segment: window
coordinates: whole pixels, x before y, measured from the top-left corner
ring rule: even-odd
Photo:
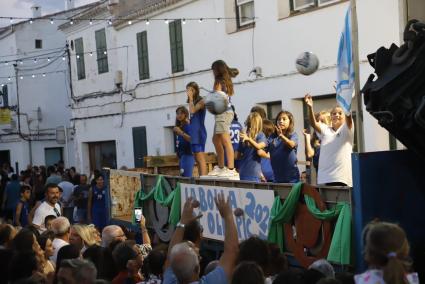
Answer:
[[[108,63],[107,48],[105,30],[106,29],[102,29],[95,32],[95,37],[96,45],[97,55],[98,73],[100,74],[108,72]]]
[[[35,48],[38,49],[42,49],[42,40],[40,39],[36,39],[35,42]]]
[[[250,24],[254,22],[255,13],[254,6],[254,0],[236,0],[237,13],[238,25],[240,27]]]
[[[147,37],[147,33],[148,32],[144,31],[137,34],[137,45],[138,57],[139,75],[139,79],[141,80],[150,78],[149,77],[149,67],[148,52]]]
[[[1,107],[5,108],[9,106],[8,103],[8,85],[6,84],[2,86],[0,92],[0,107]]]
[[[342,1],[340,0],[290,0],[291,8],[292,11],[298,11],[313,7],[325,6],[326,5],[337,2]]]
[[[77,69],[77,76],[78,80],[85,79],[85,69],[84,54],[83,39],[81,38],[79,38],[75,40],[76,61]]]
[[[182,31],[181,20],[176,20],[174,21],[169,23],[170,44],[172,69],[172,73],[180,72],[184,70],[183,46]]]

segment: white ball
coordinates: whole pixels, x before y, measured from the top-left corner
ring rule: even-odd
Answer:
[[[205,99],[205,105],[208,111],[213,114],[215,115],[220,114],[227,110],[228,106],[228,97],[225,93],[220,91],[216,91],[207,95]]]
[[[300,54],[296,60],[296,68],[298,72],[304,75],[310,75],[314,73],[318,69],[319,65],[319,60],[316,55],[310,52],[302,52],[304,53]]]

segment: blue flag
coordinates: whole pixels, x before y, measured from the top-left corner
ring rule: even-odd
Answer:
[[[352,100],[354,89],[355,76],[353,60],[352,44],[351,33],[351,6],[349,6],[345,16],[344,28],[341,34],[338,53],[337,64],[337,85],[336,89],[337,99],[338,104],[341,106],[346,114],[350,114]]]

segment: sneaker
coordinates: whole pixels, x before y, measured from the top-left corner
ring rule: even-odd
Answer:
[[[217,176],[221,174],[225,169],[226,168],[221,168],[217,166],[214,166],[213,170],[208,173],[208,176]]]
[[[240,180],[239,173],[234,169],[231,170],[227,168],[226,168],[217,176],[223,178],[227,178],[231,180]]]

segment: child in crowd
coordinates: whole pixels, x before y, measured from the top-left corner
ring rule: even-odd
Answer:
[[[231,106],[230,97],[234,95],[234,90],[231,78],[237,76],[239,72],[236,68],[229,68],[225,62],[221,60],[217,60],[212,65],[215,80],[214,83],[214,91],[219,92],[223,92],[229,97],[229,104],[227,110],[221,114],[215,115],[215,120],[213,140],[217,156],[217,160],[218,166],[215,166],[213,170],[207,175],[212,176],[216,176],[239,180],[239,175],[235,169],[234,164],[234,153],[229,133],[230,131],[230,126],[234,115]],[[226,153],[227,161],[227,168],[225,167],[224,160],[224,153]]]
[[[305,97],[305,103],[307,104],[310,122],[311,125],[317,133],[320,140],[320,151],[318,175],[318,184],[345,186],[352,186],[351,165],[351,158],[354,136],[354,127],[351,115],[344,114],[342,108],[338,106],[333,108],[331,112],[331,126],[318,122],[315,117],[313,107],[313,100],[311,96],[307,94]]]
[[[29,208],[29,201],[31,197],[31,188],[29,185],[25,184],[21,186],[20,191],[20,199],[17,204],[14,219],[14,225],[17,226],[24,227],[28,225],[28,217],[30,209]]]
[[[261,159],[259,155],[258,156],[258,151],[266,147],[267,140],[262,130],[262,121],[261,116],[255,112],[248,115],[246,126],[247,124],[247,129],[246,133],[242,132],[240,134],[241,141],[239,147],[236,157],[241,159],[239,172],[241,180],[260,182],[262,173],[261,168]]]
[[[280,111],[276,118],[275,134],[273,134],[269,148],[271,163],[275,179],[274,182],[281,183],[294,183],[298,182],[300,177],[299,170],[297,166],[297,157],[298,137],[294,130],[294,119],[292,114],[288,111]]]
[[[273,182],[274,180],[273,170],[271,164],[270,158],[270,154],[264,150],[263,150],[261,155],[261,166],[263,177],[263,181],[269,182]],[[267,145],[270,145],[272,136],[275,132],[275,128],[273,122],[269,120],[265,119],[263,119],[263,132],[265,135],[267,139]]]
[[[205,158],[205,145],[207,136],[207,132],[204,124],[205,120],[206,111],[205,107],[205,103],[203,99],[200,95],[198,83],[191,82],[186,85],[186,93],[188,97],[189,108],[190,116],[190,137],[191,149],[195,159],[197,163],[199,175],[202,176],[207,174],[207,168]]]
[[[190,132],[189,111],[183,106],[181,106],[176,109],[176,126],[172,129],[177,136],[176,142],[177,154],[179,158],[179,163],[181,176],[188,177],[192,177],[192,175],[194,164],[194,159],[191,148],[191,139]]]
[[[52,230],[52,221],[57,218],[57,217],[53,215],[49,215],[45,217],[44,223],[46,230]]]
[[[368,264],[370,269],[363,273],[355,276],[355,283],[362,284],[400,284],[404,283],[415,284],[419,283],[418,274],[413,272],[409,274],[410,264],[408,260],[409,256],[409,244],[403,229],[395,224],[384,222],[372,222],[366,226],[363,233],[365,244],[365,259]]]

